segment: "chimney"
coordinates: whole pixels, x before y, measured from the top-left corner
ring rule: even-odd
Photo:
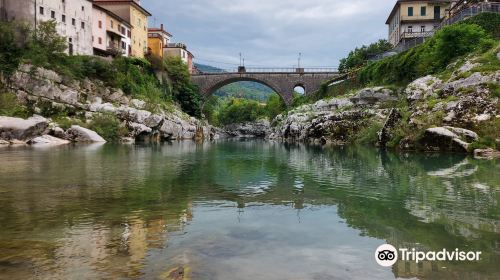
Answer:
[[[161,25],[161,31],[165,30],[164,29],[164,25],[162,23]]]

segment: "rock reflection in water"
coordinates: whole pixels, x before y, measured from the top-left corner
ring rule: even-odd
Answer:
[[[479,161],[459,155],[437,155],[381,153],[371,148],[326,148],[255,141],[229,141],[218,143],[175,143],[158,146],[70,146],[39,149],[17,147],[0,150],[0,171],[0,275],[13,279],[96,278],[168,278],[190,275],[195,279],[384,279],[395,277],[415,277],[424,279],[500,279],[499,219],[500,167],[495,161]],[[460,248],[483,251],[483,259],[477,264],[424,262],[420,265],[400,261],[391,270],[377,266],[373,258],[375,247],[386,242],[399,246],[435,250]]]

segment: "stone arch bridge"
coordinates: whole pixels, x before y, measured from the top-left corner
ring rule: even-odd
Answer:
[[[322,83],[329,81],[334,82],[343,79],[343,75],[333,69],[306,69],[302,68],[294,69],[271,69],[257,70],[247,69],[240,67],[237,72],[203,73],[196,73],[192,75],[192,82],[198,86],[201,94],[206,97],[210,96],[219,89],[224,86],[235,82],[244,81],[250,81],[263,84],[274,90],[284,101],[287,106],[291,105],[293,101],[293,93],[295,88],[299,86],[305,89],[305,94],[308,95],[320,89]]]

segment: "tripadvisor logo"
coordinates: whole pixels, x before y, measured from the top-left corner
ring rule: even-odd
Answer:
[[[380,246],[379,246],[375,252],[375,259],[379,265],[386,267],[394,265],[397,261],[399,259],[403,261],[413,261],[417,263],[424,261],[479,261],[482,252],[478,251],[461,251],[458,249],[451,251],[444,249],[440,251],[419,251],[414,248],[410,249],[406,248],[401,248],[398,250],[393,246],[389,244],[385,244]]]

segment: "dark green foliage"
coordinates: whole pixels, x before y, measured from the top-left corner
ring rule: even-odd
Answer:
[[[56,28],[58,24],[54,21],[49,21],[38,24],[36,31],[32,31],[32,37],[24,54],[24,59],[29,61],[32,65],[44,67],[51,65],[55,62],[63,59],[65,55],[64,52],[67,48],[66,40],[58,34]]]
[[[278,115],[284,112],[287,108],[285,103],[282,98],[278,95],[277,94],[273,94],[268,98],[267,103],[265,109],[266,114],[270,121],[271,121]]]
[[[197,88],[190,80],[190,74],[187,65],[178,57],[170,57],[165,60],[166,66],[167,71],[171,79],[172,83],[172,96],[175,101],[180,104],[182,110],[192,116],[199,117],[201,116],[201,97]]]
[[[492,36],[497,39],[500,39],[500,14],[496,13],[483,13],[465,20],[463,23],[470,24],[475,24],[480,26]]]
[[[406,84],[419,77],[430,74],[434,74],[444,70],[448,64],[458,57],[471,53],[477,50],[484,51],[495,43],[486,32],[480,26],[461,23],[445,27],[439,31],[431,38],[424,43],[403,53],[372,63],[359,72],[359,80],[364,84]]]
[[[9,22],[0,22],[0,74],[5,77],[11,76],[17,69],[22,60],[23,53],[25,48],[27,47],[29,35],[29,29],[24,26],[14,24]]]
[[[367,46],[363,45],[361,48],[357,48],[349,53],[348,57],[340,60],[339,69],[340,72],[348,72],[349,70],[358,68],[366,63],[370,59],[376,56],[384,53],[392,49],[394,47],[386,40],[381,39],[375,43],[373,43]]]
[[[1,92],[0,95],[0,116],[18,117],[22,118],[26,118],[30,116],[31,114],[27,107],[20,105],[17,101],[16,95],[14,93],[6,92]]]
[[[259,103],[255,101],[243,99],[231,98],[221,106],[219,117],[219,123],[223,125],[238,123],[249,122],[255,121],[261,117],[265,116],[265,108]]]
[[[107,113],[109,114],[103,114],[96,116],[88,126],[88,128],[94,131],[108,141],[115,142],[119,141],[119,139],[127,134],[127,129],[122,126],[118,118],[115,115]]]

